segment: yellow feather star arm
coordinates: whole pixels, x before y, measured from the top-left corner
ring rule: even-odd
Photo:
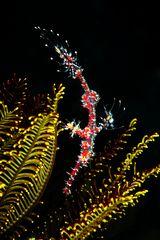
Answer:
[[[114,159],[118,154],[120,150],[121,152],[124,148],[124,144],[126,144],[128,139],[127,138],[132,136],[132,134],[136,129],[137,120],[135,117],[130,123],[128,127],[125,130],[118,138],[114,140],[113,144],[105,146],[103,153],[101,153],[97,156],[99,157],[95,157],[92,162],[93,162],[93,166],[90,171],[87,171],[84,177],[86,180],[87,182],[90,178],[92,179],[98,176],[96,175],[99,174],[104,171],[104,166],[108,167],[108,161],[110,161]]]
[[[106,179],[107,184],[103,180],[103,186],[97,190],[97,189],[92,186],[94,184],[90,179],[90,184],[86,185],[84,184],[81,189],[81,196],[83,193],[83,191],[87,193],[90,198],[89,200],[90,204],[87,208],[84,202],[84,210],[80,212],[79,219],[75,220],[74,224],[67,223],[60,231],[61,235],[61,239],[73,239],[71,240],[86,239],[90,235],[97,231],[105,223],[109,223],[111,220],[116,219],[124,214],[126,209],[129,205],[133,206],[139,201],[139,197],[143,196],[149,191],[141,189],[142,185],[146,180],[148,178],[152,176],[157,176],[160,172],[160,166],[155,167],[150,170],[139,172],[135,170],[133,176],[128,181],[127,176],[127,172],[131,170],[131,168],[134,164],[133,159],[135,160],[143,151],[143,150],[147,148],[149,143],[154,141],[158,136],[159,135],[156,133],[150,136],[144,136],[141,142],[135,147],[133,147],[131,153],[128,153],[122,163],[121,167],[118,168],[118,173],[113,175],[110,179]]]
[[[132,134],[136,129],[137,120],[135,117],[130,123],[129,125],[123,133],[118,137],[113,144],[114,145],[109,146],[109,148],[106,147],[104,150],[103,156],[98,160],[102,160],[103,163],[105,161],[103,161],[104,159],[108,161],[108,160],[112,160],[113,158],[117,156],[118,152],[123,149],[124,144],[128,143],[127,142],[127,138],[132,136]]]
[[[11,157],[0,173],[0,233],[2,234],[19,222],[37,202],[41,196],[45,188],[51,173],[54,165],[56,152],[57,148],[57,136],[60,130],[58,130],[59,120],[59,116],[56,112],[59,99],[61,99],[64,93],[63,90],[64,89],[61,85],[60,90],[55,93],[55,100],[51,102],[55,104],[49,108],[52,110],[55,109],[55,111],[50,111],[50,113],[41,113],[36,117],[30,117],[31,123],[29,127],[23,131],[22,136],[19,140],[14,146],[11,151],[4,152],[4,155]]]
[[[7,136],[8,137],[13,137],[13,132],[18,129],[18,124],[20,123],[21,119],[22,118],[18,116],[18,112],[19,108],[17,106],[14,110],[10,111],[9,112],[7,105],[3,103],[5,102],[0,101],[0,143],[1,141],[4,142]]]

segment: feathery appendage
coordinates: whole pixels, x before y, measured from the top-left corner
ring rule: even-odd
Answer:
[[[10,110],[17,107],[18,106],[22,108],[23,105],[25,104],[27,96],[27,79],[25,78],[17,78],[16,74],[13,74],[13,77],[10,79],[5,80],[2,84],[1,88],[0,89],[0,100],[4,102],[4,104],[6,104],[9,110]]]
[[[32,115],[28,117],[28,124],[27,128],[21,127],[22,122],[26,120],[21,112],[21,111],[26,102],[23,103],[23,107],[18,101],[18,107],[11,111],[8,111],[7,105],[1,102],[1,112],[0,110],[1,117],[0,124],[1,146],[0,152],[1,156],[0,164],[0,234],[4,234],[9,230],[15,228],[31,209],[39,200],[46,186],[52,171],[54,165],[57,146],[57,136],[62,129],[59,129],[59,116],[57,112],[58,101],[63,97],[64,92],[64,88],[61,84],[57,90],[54,84],[53,86],[54,98],[47,96],[45,111],[40,112],[34,116]],[[18,84],[22,84],[20,80]]]
[[[128,128],[124,129],[117,139],[113,140],[113,144],[111,144],[109,148],[108,145],[104,148],[104,152],[93,158],[91,166],[82,174],[81,178],[78,178],[72,190],[72,195],[65,199],[60,209],[56,208],[56,213],[53,208],[53,213],[49,212],[48,217],[44,219],[44,224],[42,223],[43,219],[41,215],[38,227],[34,227],[39,231],[35,230],[32,235],[35,239],[42,238],[50,239],[51,236],[57,239],[69,240],[70,239],[75,240],[92,238],[96,239],[96,237],[103,235],[103,232],[113,220],[117,220],[123,216],[129,206],[135,206],[140,201],[140,197],[144,196],[148,191],[145,184],[145,190],[144,185],[145,181],[152,176],[158,176],[160,172],[160,165],[148,170],[140,170],[136,167],[137,159],[143,152],[147,148],[149,143],[154,142],[159,135],[156,133],[150,136],[145,135],[137,146],[131,147],[131,150],[128,154],[128,145],[130,144],[129,140],[136,128],[137,119],[133,119]],[[58,231],[60,228],[60,235],[58,235]]]
[[[112,156],[115,162],[120,152],[115,154],[115,150],[120,150],[119,145],[113,149],[108,150],[108,155],[105,151],[101,154],[97,158],[93,159],[93,165],[90,170],[87,171],[84,181],[79,190],[77,189],[75,193],[80,200],[81,204],[80,205],[81,208],[78,219],[77,217],[71,224],[69,219],[65,222],[68,222],[61,229],[61,239],[71,239],[76,240],[81,239],[85,239],[91,235],[95,232],[100,230],[112,221],[125,214],[125,211],[127,207],[136,205],[140,197],[145,195],[148,191],[147,189],[142,189],[143,184],[146,180],[152,176],[157,176],[160,172],[160,165],[157,166],[149,170],[144,170],[140,171],[136,169],[136,161],[139,155],[143,153],[144,149],[148,148],[148,144],[154,141],[158,136],[159,135],[156,133],[150,136],[144,136],[141,142],[136,146],[132,148],[131,152],[126,154],[126,157],[115,170],[112,166],[110,156]],[[123,133],[119,140],[121,146],[121,139],[123,143],[124,141],[122,139],[130,134]],[[131,133],[133,129],[134,131],[135,126],[131,126]],[[109,157],[107,160],[107,154]],[[71,205],[74,205],[73,201]],[[77,205],[73,207],[77,208]],[[124,149],[122,152],[126,151]]]

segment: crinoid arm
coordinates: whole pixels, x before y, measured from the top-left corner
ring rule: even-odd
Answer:
[[[0,119],[0,129],[1,149],[4,149],[0,153],[1,158],[0,161],[0,233],[3,239],[3,236],[15,231],[16,226],[20,225],[22,220],[27,216],[28,212],[38,203],[40,198],[43,193],[53,169],[57,147],[57,137],[61,129],[59,129],[59,116],[57,112],[58,101],[63,97],[64,92],[64,88],[61,84],[57,90],[54,84],[53,88],[54,92],[53,100],[49,95],[46,107],[46,111],[39,112],[39,114],[29,116],[27,126],[22,122],[27,120],[20,114],[18,106],[13,111],[8,111],[8,107],[1,102]],[[18,231],[16,235],[20,235]]]
[[[126,153],[126,157],[121,161],[117,167],[115,167],[114,163],[121,154],[118,150],[122,150],[121,145],[128,142],[125,141],[135,129],[135,120],[130,123],[129,129],[120,135],[119,139],[115,140],[115,144],[113,144],[114,152],[112,148],[107,150],[112,154],[106,154],[106,149],[97,157],[93,161],[92,167],[85,173],[81,184],[77,184],[80,188],[74,190],[76,191],[72,193],[78,203],[78,207],[75,202],[71,200],[72,207],[69,209],[76,209],[80,207],[79,217],[76,217],[70,224],[70,216],[66,222],[66,225],[61,228],[61,239],[72,239],[76,240],[81,239],[87,239],[91,235],[94,239],[103,234],[104,229],[108,227],[109,223],[123,216],[129,206],[135,206],[139,200],[141,196],[147,195],[148,189],[144,189],[143,183],[152,176],[158,176],[160,172],[160,164],[150,169],[140,171],[136,165],[138,158],[143,152],[144,150],[148,148],[149,143],[154,142],[157,137],[159,137],[158,133],[155,133],[149,136],[145,135],[140,143],[133,147],[129,153]],[[116,145],[117,147],[117,152],[115,155]],[[125,149],[124,147],[122,153],[124,153]],[[73,215],[74,217],[74,210]]]
[[[112,146],[105,148],[101,153],[94,157],[91,165],[76,182],[72,191],[72,194],[65,198],[63,203],[60,208],[56,208],[56,211],[50,211],[47,217],[42,221],[42,217],[38,227],[39,231],[34,232],[35,239],[42,233],[49,238],[53,236],[57,239],[67,240],[92,239],[106,238],[100,236],[105,236],[105,230],[109,228],[112,222],[121,218],[126,214],[127,210],[130,206],[134,207],[140,200],[144,196],[148,193],[147,184],[144,184],[148,178],[158,176],[160,173],[160,165],[147,169],[142,170],[138,169],[138,161],[142,160],[137,158],[142,155],[145,150],[149,148],[149,144],[153,143],[159,136],[157,133],[149,135],[145,135],[137,145],[130,146],[130,151],[128,152],[128,145],[130,142],[132,135],[136,128],[137,119],[133,119],[127,128],[124,129],[113,142]],[[57,229],[60,229],[60,233],[51,230],[58,225]]]

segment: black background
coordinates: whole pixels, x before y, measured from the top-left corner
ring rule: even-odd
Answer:
[[[1,31],[0,60],[0,76],[1,82],[6,79],[11,77],[14,72],[20,77],[27,77],[28,79],[30,90],[34,92],[49,92],[53,82],[63,82],[66,87],[65,106],[62,102],[61,113],[65,121],[66,118],[70,120],[74,118],[82,120],[84,113],[80,105],[80,96],[81,92],[79,84],[70,80],[65,75],[56,73],[57,65],[48,58],[53,54],[44,48],[38,34],[33,28],[38,25],[49,29],[51,28],[62,35],[63,38],[69,41],[71,48],[78,51],[79,61],[84,69],[84,73],[90,87],[96,90],[100,95],[102,99],[100,103],[102,106],[107,103],[112,104],[114,97],[122,100],[122,105],[126,107],[125,113],[121,108],[116,116],[117,127],[121,125],[121,119],[123,123],[137,116],[140,127],[140,134],[150,133],[160,130],[160,121],[159,106],[160,98],[159,94],[160,80],[160,15],[158,5],[134,3],[124,4],[106,0],[78,1],[68,1],[61,0],[57,1],[46,1],[29,3],[28,1],[15,2],[4,2],[0,9],[1,13],[0,27]],[[114,226],[108,231],[106,239],[118,240],[122,239],[147,240],[151,239],[156,240],[160,239],[160,182],[153,181],[153,187],[150,186],[151,193],[133,210],[129,211],[128,216],[118,224]],[[160,160],[159,154],[155,151],[150,157],[150,161]],[[99,109],[100,115],[103,115],[103,108]],[[58,166],[62,168],[62,163]]]

